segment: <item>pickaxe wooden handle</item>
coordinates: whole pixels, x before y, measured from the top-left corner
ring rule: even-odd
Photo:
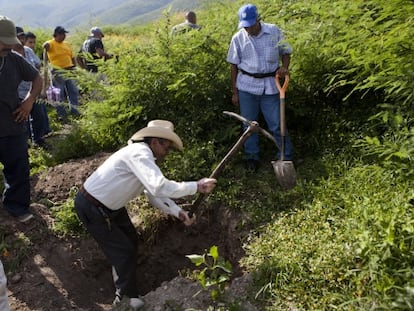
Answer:
[[[260,127],[257,121],[251,121],[233,112],[223,111],[224,114],[231,116],[241,121],[248,126],[236,143],[233,146],[214,170],[209,177],[212,178],[217,178],[224,168],[230,159],[242,146],[245,141],[252,133],[257,132],[261,133],[275,143],[276,147],[279,147],[274,137],[268,132]],[[199,206],[203,200],[206,196],[206,194],[200,193],[199,195],[192,205],[189,212],[190,218],[194,212]]]

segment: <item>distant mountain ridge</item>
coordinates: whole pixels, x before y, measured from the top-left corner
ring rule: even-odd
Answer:
[[[75,27],[88,27],[93,24],[107,24],[111,25],[144,23],[162,16],[162,12],[169,7],[171,7],[171,11],[194,10],[210,0],[98,0],[93,0],[89,1],[81,0],[69,0],[65,1],[51,0],[19,0],[15,1],[5,0],[0,0],[0,15],[6,15],[16,23],[14,24],[34,28],[53,28],[58,25],[69,28]]]

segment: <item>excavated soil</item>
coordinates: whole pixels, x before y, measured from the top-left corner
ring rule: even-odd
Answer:
[[[110,266],[95,242],[87,235],[80,237],[59,237],[53,230],[54,219],[49,206],[67,200],[70,190],[80,186],[90,173],[110,155],[104,152],[93,157],[71,161],[51,168],[39,175],[32,177],[32,201],[31,208],[36,218],[27,224],[18,223],[0,207],[2,242],[12,246],[17,237],[24,237],[30,247],[22,252],[11,247],[10,253],[1,258],[7,269],[9,299],[12,310],[32,311],[37,310],[87,310],[94,311],[111,310],[114,293]],[[185,227],[181,222],[169,217],[161,218],[155,232],[148,232],[137,226],[140,238],[137,276],[140,293],[146,303],[145,310],[208,310],[213,304],[218,311],[218,303],[211,299],[208,291],[202,291],[198,283],[184,276],[195,267],[185,255],[194,254],[202,254],[213,245],[218,245],[220,255],[230,261],[233,266],[233,280],[225,294],[227,301],[234,301],[241,307],[237,310],[259,310],[248,302],[239,303],[246,297],[250,277],[244,274],[239,265],[239,259],[243,256],[242,241],[246,234],[246,228],[240,229],[239,225],[243,216],[222,206],[208,206],[204,204],[196,224],[191,227]],[[10,267],[17,257],[22,258],[18,266]],[[130,218],[139,217],[139,211]]]

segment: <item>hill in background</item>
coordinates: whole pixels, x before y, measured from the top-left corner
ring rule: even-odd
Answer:
[[[0,15],[5,15],[12,19],[16,25],[32,28],[53,28],[58,25],[70,28],[76,27],[89,27],[96,24],[104,25],[135,24],[141,24],[161,17],[163,11],[169,8],[173,12],[189,10],[193,10],[201,7],[203,3],[210,2],[213,0],[114,0],[94,0],[90,1],[78,0],[62,1],[52,0],[22,0],[16,1],[4,0],[0,0],[0,4],[1,10]]]

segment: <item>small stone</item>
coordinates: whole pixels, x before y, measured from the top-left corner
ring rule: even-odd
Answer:
[[[11,283],[15,284],[21,281],[23,277],[20,273],[19,273],[15,274],[15,275],[11,277],[10,282],[11,280]]]

